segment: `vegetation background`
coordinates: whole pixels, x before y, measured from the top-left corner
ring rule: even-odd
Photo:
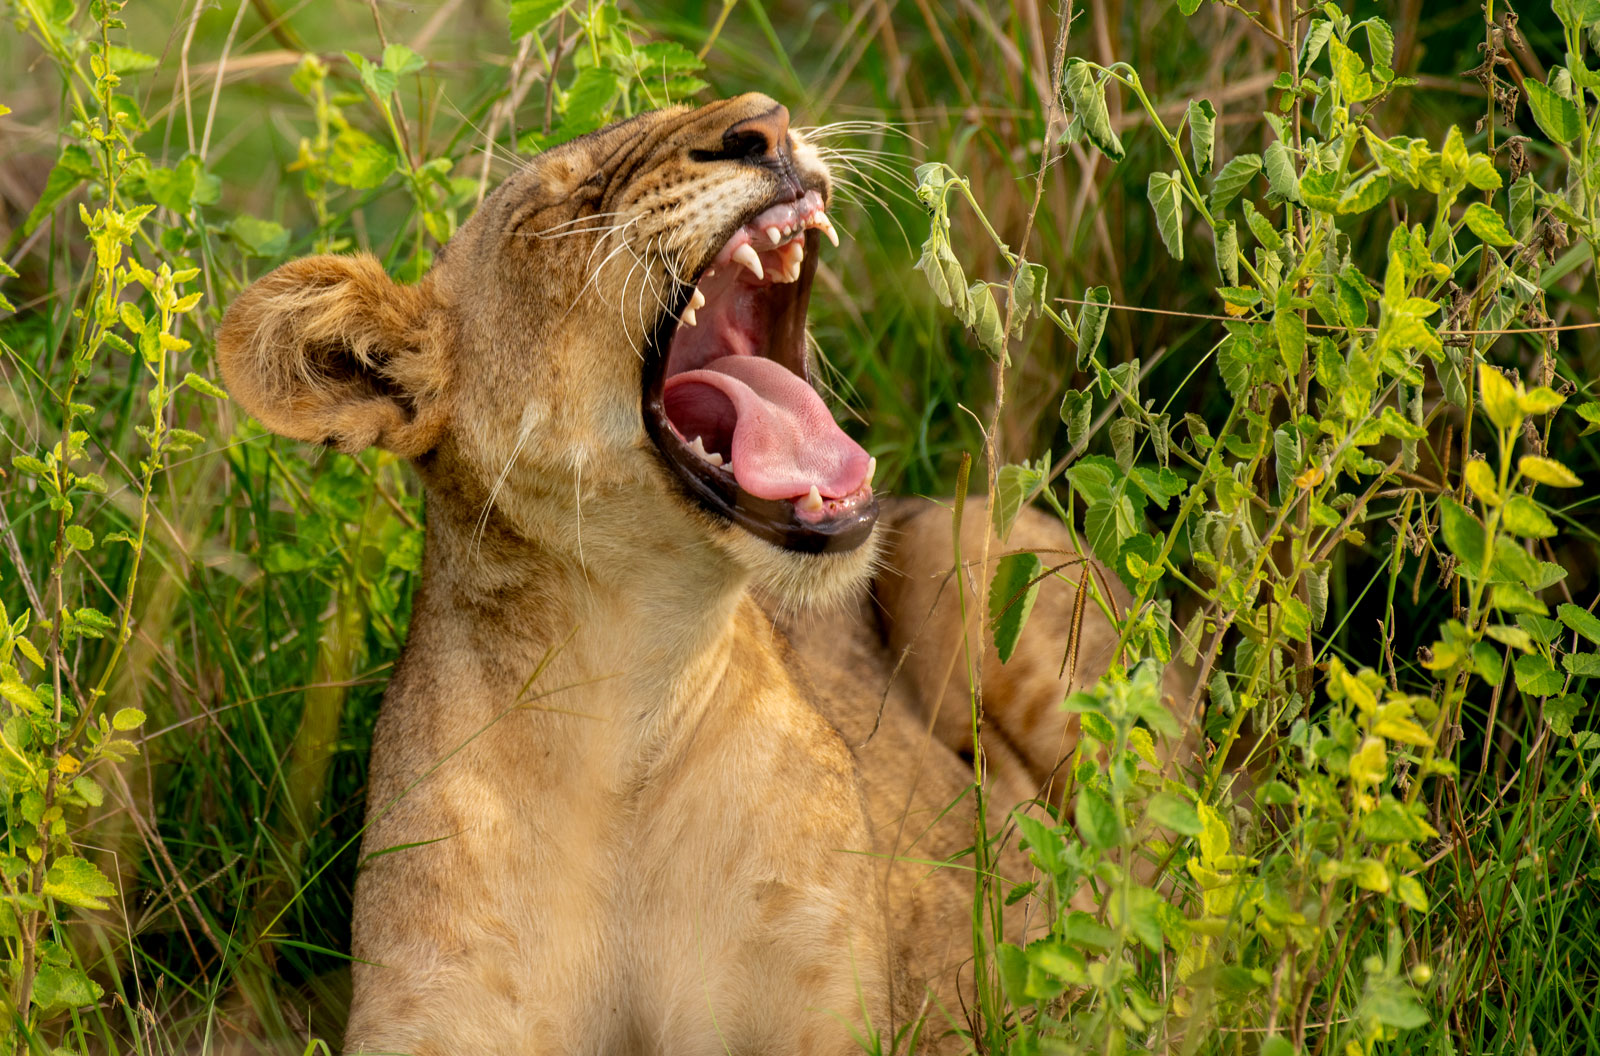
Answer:
[[[1071,704],[1109,763],[1077,758],[1060,826],[1023,832],[1041,872],[981,893],[991,919],[1019,889],[1057,897],[1059,926],[1036,948],[986,948],[969,1030],[981,1051],[1568,1052],[1600,1050],[1600,867],[1593,706],[1597,537],[1593,487],[1527,493],[1567,477],[1513,458],[1554,456],[1567,476],[1600,481],[1592,399],[1597,368],[1594,119],[1582,62],[1594,4],[1230,2],[1118,0],[1078,8],[1058,59],[1064,12],[1030,0],[734,0],[700,3],[289,0],[8,0],[0,47],[0,644],[7,821],[0,927],[13,1051],[304,1051],[337,1046],[348,995],[348,923],[370,733],[387,671],[403,638],[424,510],[413,478],[389,455],[327,455],[269,437],[219,397],[210,353],[229,298],[278,262],[311,251],[367,249],[411,277],[519,156],[661,101],[765,90],[822,133],[841,178],[843,247],[820,264],[812,318],[833,393],[892,490],[949,495],[970,454],[975,489],[1058,504],[1147,604],[1118,616],[1128,650],[1118,681]],[[1149,728],[1139,657],[1204,666],[1205,776],[1197,791],[1163,786],[1138,759]],[[1200,218],[1207,154],[1263,157],[1227,224]],[[995,631],[1014,640],[1043,566],[1018,554],[991,605]],[[1446,312],[1399,337],[1373,388],[1348,374],[1378,348],[1372,322]],[[1418,137],[1410,162],[1358,144],[1353,112],[1382,139]],[[1261,793],[1252,798],[1221,776],[1227,754],[1251,753]],[[1420,361],[1447,317],[1457,330],[1571,329],[1453,339]],[[1115,862],[1141,845],[1160,867],[1143,885]],[[1097,914],[1069,914],[1059,896],[1093,880]],[[1370,174],[1384,186],[1361,210],[1338,198]],[[1462,469],[1471,452],[1489,455],[1488,482]],[[1335,422],[1341,390],[1363,397]]]

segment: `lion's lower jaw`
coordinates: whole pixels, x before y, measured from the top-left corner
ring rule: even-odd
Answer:
[[[806,553],[784,550],[731,525],[724,530],[719,541],[737,563],[749,570],[752,588],[774,601],[779,609],[789,611],[834,609],[859,595],[880,564],[880,536],[877,531],[862,545],[852,550],[840,552]]]

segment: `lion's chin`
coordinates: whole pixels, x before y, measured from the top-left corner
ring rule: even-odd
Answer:
[[[719,533],[719,542],[733,560],[748,571],[754,589],[788,611],[825,611],[835,609],[857,598],[880,564],[880,531],[874,530],[863,543],[849,550],[808,553],[780,547],[757,537],[734,525],[726,525]]]

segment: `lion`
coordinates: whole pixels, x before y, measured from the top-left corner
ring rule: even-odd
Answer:
[[[971,869],[949,868],[973,843],[971,715],[962,647],[982,640],[976,612],[990,568],[956,567],[952,512],[929,501],[877,499],[873,458],[841,429],[811,383],[805,315],[823,239],[835,242],[830,171],[779,103],[753,94],[639,115],[538,155],[492,192],[415,286],[394,283],[372,256],[319,255],[287,263],[254,283],[229,307],[219,336],[219,369],[233,397],[272,432],[354,453],[376,444],[411,461],[426,491],[425,557],[407,640],[384,699],[371,753],[366,830],[353,910],[353,993],[345,1051],[416,1053],[818,1053],[960,1044],[973,944]],[[1062,676],[1060,655],[1073,633],[1072,589],[1051,584],[1034,610],[1028,638],[1007,665],[982,646],[987,781],[996,832],[1012,805],[1048,796],[1052,771],[1076,741],[1060,700],[1107,669],[1116,636],[1093,612],[1078,630],[1076,680]],[[1071,554],[1060,524],[1025,510],[1007,545]],[[964,552],[979,554],[989,518],[976,502],[961,521]],[[1028,873],[1013,838],[1001,853],[1001,872]]]

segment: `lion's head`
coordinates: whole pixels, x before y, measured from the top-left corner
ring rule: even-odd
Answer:
[[[429,520],[536,543],[543,551],[593,562],[650,546],[692,565],[697,551],[793,597],[823,597],[859,580],[870,564],[876,512],[869,455],[841,431],[809,381],[806,313],[821,240],[836,240],[827,212],[831,178],[815,150],[789,128],[787,110],[763,95],[746,95],[694,109],[677,108],[640,115],[539,155],[490,194],[417,286],[395,284],[371,256],[316,256],[288,263],[255,283],[230,307],[218,346],[223,375],[234,397],[271,430],[353,452],[375,443],[414,460],[430,490]]]

